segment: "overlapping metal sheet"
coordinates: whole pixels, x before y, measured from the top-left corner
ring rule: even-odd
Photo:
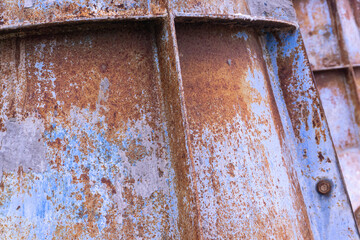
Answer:
[[[318,93],[315,86],[301,37],[296,27],[295,12],[290,1],[173,1],[166,2],[145,1],[93,2],[5,1],[1,3],[0,78],[0,162],[2,170],[0,189],[0,238],[7,239],[303,239],[355,239],[359,237]],[[315,189],[319,181],[324,179],[331,184],[331,192],[325,196]],[[68,5],[80,11],[69,10]]]
[[[294,4],[297,14],[301,30],[319,91],[336,149],[340,159],[341,166],[354,211],[360,207],[360,196],[359,185],[360,181],[359,120],[359,87],[360,55],[359,12],[359,1],[354,0],[331,0],[327,1],[317,0],[302,1],[295,0]]]

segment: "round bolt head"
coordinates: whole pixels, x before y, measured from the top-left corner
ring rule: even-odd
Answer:
[[[316,186],[317,190],[320,194],[325,195],[329,194],[331,191],[332,185],[331,187],[331,182],[328,180],[320,180],[317,184]]]
[[[360,222],[360,207],[358,207],[355,212],[355,217],[359,224]]]
[[[355,212],[355,217],[357,224],[359,230],[360,228],[360,207],[358,207]]]

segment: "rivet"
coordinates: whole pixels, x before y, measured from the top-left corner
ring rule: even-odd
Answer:
[[[318,192],[319,193],[323,195],[326,195],[330,193],[331,191],[332,186],[330,181],[328,180],[321,180],[317,183],[316,188]]]
[[[355,212],[355,217],[358,224],[359,226],[360,224],[360,207],[358,207]]]

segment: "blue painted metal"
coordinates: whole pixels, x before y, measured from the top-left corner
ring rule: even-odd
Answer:
[[[325,116],[321,106],[316,87],[312,79],[312,75],[301,38],[299,31],[292,33],[269,34],[266,39],[267,50],[271,65],[268,67],[276,73],[273,74],[272,85],[279,99],[281,95],[285,96],[285,100],[286,106],[279,101],[278,105],[282,106],[280,111],[285,113],[288,112],[283,120],[289,142],[295,140],[296,157],[294,162],[303,196],[306,203],[313,234],[315,239],[328,239],[357,238],[355,222],[352,215],[352,211],[346,191],[344,186],[342,177],[327,125]],[[333,187],[331,196],[320,195],[316,190],[315,185],[321,179],[331,180]]]
[[[0,72],[1,76],[0,101],[0,164],[2,172],[0,187],[0,239],[233,239],[251,238],[258,239],[359,239],[330,136],[299,33],[295,28],[294,11],[289,0],[269,2],[263,1],[241,1],[220,4],[216,1],[172,1],[161,3],[154,1],[122,1],[109,3],[55,2],[18,2],[6,1],[3,5],[0,47]],[[328,178],[334,184],[330,196],[319,195],[315,190],[317,180]],[[72,4],[84,7],[82,12],[68,12],[63,9]],[[153,12],[154,6],[160,6],[159,15]],[[113,6],[123,9],[112,14]],[[111,12],[103,12],[107,3]],[[78,21],[93,22],[85,24],[74,24]],[[103,23],[108,17],[115,21]],[[149,19],[138,23],[134,19]]]
[[[359,73],[359,67],[360,56],[358,47],[360,43],[359,26],[359,2],[350,0],[318,0],[300,1],[294,0],[294,4],[306,48],[315,78],[316,82],[329,124],[331,133],[340,162],[350,197],[353,209],[359,212],[360,198],[360,194],[358,187],[360,181],[359,160],[360,152],[359,145],[360,141],[359,134]]]

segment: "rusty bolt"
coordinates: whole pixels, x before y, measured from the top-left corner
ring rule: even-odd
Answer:
[[[326,195],[330,193],[332,186],[330,181],[328,180],[321,180],[317,183],[316,187],[318,192],[323,195]]]
[[[360,226],[360,207],[358,207],[355,212],[355,218],[356,220],[358,225]]]

